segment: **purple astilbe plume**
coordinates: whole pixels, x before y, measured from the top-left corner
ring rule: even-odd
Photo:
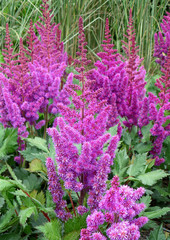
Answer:
[[[91,90],[92,81],[86,78],[86,73],[85,66],[89,64],[86,55],[86,51],[85,47],[86,45],[82,19],[80,16],[79,23],[79,44],[78,59],[74,62],[79,66],[75,68],[79,74],[74,75],[75,78],[79,79],[80,85],[71,84],[67,84],[66,88],[65,88],[72,98],[73,108],[69,108],[60,102],[57,106],[60,112],[63,117],[58,117],[55,121],[54,126],[58,125],[59,129],[53,128],[48,129],[48,134],[52,137],[56,152],[56,159],[58,167],[58,174],[64,182],[65,188],[76,192],[80,192],[79,197],[79,205],[82,206],[86,194],[89,193],[88,205],[92,211],[97,208],[100,200],[106,189],[106,182],[108,174],[110,171],[110,167],[113,163],[114,153],[116,149],[119,138],[118,136],[111,137],[106,131],[108,116],[111,110],[111,106],[107,105],[107,100],[98,101],[97,96],[100,90],[94,91]],[[103,150],[104,144],[108,144],[108,149],[104,152]]]
[[[154,54],[153,56],[157,58],[156,61],[159,64],[163,67],[166,61],[168,50],[168,49],[170,46],[170,12],[167,12],[167,14],[162,21],[164,22],[160,24],[163,33],[159,32],[154,34],[156,35],[154,37],[155,39]]]
[[[128,42],[122,41],[123,45],[122,47],[125,51],[126,73],[128,77],[128,87],[126,91],[127,92],[126,103],[126,110],[124,115],[127,119],[128,120],[124,121],[125,126],[127,126],[130,130],[133,125],[142,127],[143,124],[147,125],[148,121],[148,114],[146,110],[148,109],[148,105],[147,100],[148,101],[145,96],[145,88],[144,88],[146,84],[145,77],[146,72],[143,65],[141,66],[143,59],[141,59],[138,55],[138,46],[136,46],[136,42],[135,37],[136,33],[133,24],[132,13],[132,9],[130,9],[129,20],[127,31],[127,35],[124,35]],[[146,119],[145,123],[143,120],[143,114],[144,114],[146,118]]]
[[[28,40],[28,50],[25,49],[23,45],[22,38],[20,40],[19,53],[14,55],[13,54],[12,46],[9,33],[8,24],[6,28],[6,40],[5,49],[3,52],[5,63],[1,65],[2,72],[0,75],[0,96],[1,100],[0,109],[1,121],[5,127],[11,127],[18,128],[18,132],[19,138],[24,137],[25,139],[29,134],[28,130],[34,134],[35,129],[40,129],[44,124],[44,139],[46,136],[46,130],[49,121],[52,115],[58,113],[56,106],[58,102],[62,102],[64,104],[70,104],[68,91],[65,91],[65,86],[67,83],[64,85],[62,81],[67,64],[67,54],[64,53],[63,44],[61,41],[61,32],[58,27],[59,25],[52,24],[49,7],[46,0],[44,0],[42,5],[43,17],[41,18],[42,23],[38,22],[36,26],[39,34],[40,34],[40,39],[35,35],[32,21],[30,24]],[[44,114],[44,120],[39,120],[39,112]],[[72,76],[68,76],[68,81],[69,85],[72,81]],[[19,139],[20,145],[24,143]]]
[[[116,175],[112,181],[112,185],[110,189],[106,191],[106,193],[103,197],[99,204],[100,210],[96,210],[90,215],[86,218],[87,224],[87,229],[82,229],[80,236],[81,236],[80,240],[89,239],[93,239],[94,234],[100,233],[101,235],[99,239],[106,239],[102,234],[100,229],[100,225],[107,223],[106,235],[112,240],[127,240],[125,239],[133,240],[137,240],[140,238],[140,234],[139,230],[142,226],[148,222],[148,217],[141,217],[135,218],[140,212],[144,210],[146,204],[140,203],[136,203],[141,197],[145,192],[144,188],[141,187],[135,190],[126,185],[119,186],[119,179]]]
[[[49,187],[48,188],[52,195],[53,201],[56,205],[55,212],[56,212],[56,216],[64,221],[67,221],[69,217],[70,219],[72,215],[68,212],[65,211],[66,203],[67,202],[63,200],[64,191],[62,190],[59,178],[57,175],[55,168],[55,166],[53,161],[51,158],[47,158],[46,163],[48,179],[48,183]]]
[[[67,65],[67,54],[68,53],[64,52],[63,44],[61,41],[61,30],[59,30],[59,24],[51,23],[52,19],[51,10],[49,10],[49,5],[47,4],[48,0],[43,0],[42,10],[43,16],[39,18],[42,20],[35,25],[37,30],[41,38],[36,37],[33,31],[32,25],[30,25],[29,38],[33,39],[33,47],[31,43],[29,46],[33,60],[29,65],[30,75],[34,82],[34,86],[36,86],[37,90],[34,94],[34,98],[37,99],[41,98],[43,95],[43,101],[38,111],[44,113],[45,126],[44,131],[44,137],[46,133],[46,127],[48,126],[49,118],[49,114],[58,114],[57,103],[61,102],[65,104],[70,104],[69,98],[69,94],[65,90],[62,78],[64,77],[65,72]],[[72,79],[68,75],[68,82],[71,83]],[[51,102],[49,101],[51,98]],[[39,128],[39,122],[38,125]]]
[[[102,45],[103,51],[97,54],[101,59],[101,61],[97,61],[94,65],[98,68],[97,69],[93,69],[89,71],[88,76],[89,79],[95,80],[95,82],[92,86],[93,90],[101,89],[98,95],[98,100],[106,100],[108,104],[112,106],[111,112],[109,116],[107,126],[108,128],[118,123],[118,118],[117,120],[118,115],[123,116],[126,106],[125,101],[126,97],[126,93],[125,89],[127,88],[128,80],[125,69],[125,63],[121,61],[120,56],[117,52],[117,50],[113,48],[115,44],[111,44],[111,36],[109,28],[109,22],[106,18],[105,33],[105,39]]]
[[[133,24],[132,13],[132,9],[130,9],[128,26],[127,31],[127,35],[124,35],[128,42],[122,41],[123,45],[122,47],[124,50],[126,55],[125,58],[127,64],[126,65],[126,71],[128,75],[128,82],[129,90],[131,95],[129,96],[128,103],[130,106],[132,94],[131,92],[134,88],[137,91],[138,99],[143,99],[144,94],[145,96],[145,91],[144,86],[146,85],[145,76],[146,72],[143,65],[141,66],[140,66],[143,60],[143,57],[141,60],[139,56],[138,57],[138,52],[139,50],[137,45],[136,47],[136,42],[135,38],[136,34],[135,31]]]
[[[163,158],[159,158],[160,153],[161,153],[163,141],[167,138],[166,137],[170,135],[170,126],[169,122],[164,128],[163,126],[170,117],[169,116],[164,116],[166,110],[170,112],[170,48],[169,48],[167,53],[167,57],[164,66],[161,70],[163,74],[160,78],[156,80],[156,84],[155,84],[159,89],[160,90],[159,94],[159,98],[157,99],[156,103],[159,103],[159,111],[158,109],[156,113],[156,109],[152,107],[150,110],[151,120],[154,120],[154,125],[150,131],[154,137],[153,148],[151,152],[151,153],[156,160],[154,164],[159,165],[165,161]],[[151,112],[154,111],[154,113]]]

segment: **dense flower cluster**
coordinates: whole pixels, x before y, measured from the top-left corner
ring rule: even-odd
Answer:
[[[151,154],[156,158],[155,165],[159,165],[165,161],[164,158],[159,158],[160,153],[161,153],[163,141],[167,138],[166,137],[170,135],[170,123],[167,123],[167,120],[170,119],[170,116],[165,116],[165,112],[170,110],[170,101],[169,103],[170,97],[170,48],[169,48],[167,53],[167,57],[164,66],[161,70],[163,74],[159,79],[158,78],[155,85],[159,88],[160,92],[159,93],[159,98],[155,98],[151,95],[155,104],[159,104],[159,109],[157,110],[152,104],[151,115],[151,119],[154,120],[154,124],[151,130],[152,135],[155,137],[153,144],[153,148],[151,152]]]
[[[106,191],[105,195],[100,202],[99,205],[100,210],[96,210],[90,215],[86,218],[87,224],[87,229],[81,229],[81,240],[88,240],[94,239],[94,236],[99,237],[95,239],[106,239],[108,238],[101,234],[100,228],[101,224],[102,226],[106,221],[107,225],[106,235],[112,240],[123,240],[127,239],[131,240],[135,240],[139,239],[140,235],[139,229],[148,221],[147,217],[143,217],[135,218],[140,212],[144,210],[145,206],[143,203],[136,203],[141,197],[144,194],[145,190],[141,187],[135,190],[125,185],[119,186],[119,179],[116,175],[112,181],[112,185],[110,189]]]
[[[154,53],[154,57],[157,57],[156,62],[162,66],[163,67],[166,61],[168,50],[168,49],[170,46],[170,14],[168,11],[166,16],[164,16],[163,23],[161,23],[161,28],[163,33],[159,32],[160,33],[155,33],[155,42]]]
[[[72,97],[72,101],[75,107],[72,109],[62,104],[57,105],[60,112],[63,116],[56,119],[55,124],[59,126],[59,131],[55,128],[48,129],[48,134],[52,137],[56,151],[56,159],[58,166],[58,174],[64,181],[65,188],[76,192],[80,192],[79,204],[82,205],[86,193],[90,193],[87,202],[91,210],[97,209],[99,203],[106,188],[106,183],[107,177],[110,172],[110,167],[113,163],[114,153],[116,149],[119,138],[117,135],[112,137],[110,134],[105,134],[107,121],[111,108],[105,101],[98,101],[96,97],[98,93],[90,91],[91,82],[86,80],[86,74],[84,66],[88,64],[88,61],[86,57],[86,52],[84,48],[86,45],[84,34],[82,18],[79,18],[79,46],[80,52],[78,52],[78,56],[80,56],[80,60],[75,61],[80,67],[75,68],[79,73],[75,77],[79,79],[81,86],[73,84],[68,85],[66,89]],[[103,148],[105,143],[109,143],[107,150],[104,153]]]
[[[57,25],[51,23],[51,19],[49,7],[46,0],[43,0],[42,11],[43,12],[42,23],[38,22],[36,26],[38,32],[41,38],[36,37],[32,23],[30,23],[28,42],[28,50],[24,49],[22,38],[20,40],[19,53],[14,56],[7,23],[6,30],[6,43],[5,48],[2,53],[6,62],[1,64],[0,83],[0,122],[6,127],[11,127],[18,128],[19,141],[19,150],[23,150],[23,142],[20,137],[26,138],[29,134],[27,127],[28,126],[34,131],[41,128],[44,124],[44,135],[46,134],[46,130],[49,120],[48,113],[56,114],[57,110],[56,106],[58,102],[63,102],[65,105],[70,103],[68,94],[63,86],[62,81],[67,64],[67,54],[64,53],[63,44],[60,40],[61,33]],[[39,112],[44,114],[44,120],[39,120]],[[19,163],[19,159],[17,156],[17,160]]]
[[[53,161],[51,158],[47,158],[46,163],[47,170],[48,180],[49,187],[48,188],[52,195],[53,201],[56,205],[55,212],[56,212],[56,216],[64,221],[69,220],[67,219],[71,217],[71,214],[65,211],[66,203],[67,202],[62,199],[63,198],[64,192],[61,187],[59,178],[56,173],[55,166]]]

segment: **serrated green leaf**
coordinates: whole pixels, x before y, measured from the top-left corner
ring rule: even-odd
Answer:
[[[151,150],[153,146],[152,147],[152,143],[141,143],[137,144],[134,148],[134,150],[141,154],[144,153],[145,153]]]
[[[8,180],[0,179],[0,191],[3,191],[15,186],[16,185],[12,183]]]
[[[144,185],[148,185],[150,186],[154,185],[157,181],[169,175],[167,174],[162,170],[160,169],[161,170],[157,170],[143,174],[137,177],[137,179],[141,181]]]
[[[23,180],[23,183],[29,191],[34,191],[32,190],[37,189],[39,188],[42,181],[42,178],[37,177],[35,174],[30,174],[27,178]]]
[[[0,170],[0,174],[1,174],[6,171],[7,167],[6,165],[3,165],[1,169]]]
[[[165,191],[165,189],[163,189],[163,188],[158,186],[157,184],[155,187],[154,185],[154,189],[158,191],[160,195],[164,197],[168,197],[169,196],[170,198],[170,192]],[[168,189],[167,188],[167,190],[168,190]]]
[[[7,164],[6,163],[9,173],[10,171],[10,173],[12,177],[15,181],[15,183],[19,188],[24,189],[25,189],[25,187],[22,183],[21,180],[18,179],[15,174],[11,167]]]
[[[17,196],[27,197],[26,193],[25,193],[21,190],[15,190],[17,191],[10,193]]]
[[[78,231],[74,231],[64,236],[63,240],[71,240],[69,239],[74,240],[78,240],[80,235],[80,230]]]
[[[168,207],[163,207],[165,208],[155,210],[150,212],[145,212],[142,214],[150,219],[159,218],[164,215],[168,213],[170,210],[170,208]]]
[[[143,136],[142,141],[144,142],[148,142],[150,139],[150,134],[151,136],[150,131],[150,130],[153,126],[153,123],[151,122],[147,125],[142,127],[141,130]]]
[[[139,175],[141,173],[142,173],[146,165],[146,154],[144,153],[145,154],[140,154],[136,155],[134,159],[132,160],[133,162],[131,163],[127,172],[129,176],[131,176],[135,177]]]
[[[30,195],[33,199],[38,201],[39,202],[43,205],[45,204],[45,197],[43,191],[39,192],[39,193],[35,190],[33,190],[30,194]]]
[[[46,161],[46,153],[44,152],[42,152],[38,149],[37,148],[28,146],[26,149],[27,150],[20,151],[20,152],[26,160],[26,161],[30,162],[35,159],[40,159],[44,164]]]
[[[113,136],[115,136],[117,133],[117,129],[118,125],[116,125],[114,126],[110,128],[109,127],[108,133],[109,133]]]
[[[44,236],[49,240],[59,240],[63,239],[61,237],[61,226],[58,220],[57,219],[50,222],[47,222],[46,224],[36,227],[40,232],[44,233]]]
[[[35,137],[34,139],[30,138],[27,138],[26,140],[30,145],[35,147],[47,153],[49,153],[47,146],[46,140],[39,137]]]
[[[86,219],[89,213],[86,213],[81,216],[79,214],[78,216],[73,218],[74,219],[70,219],[65,223],[64,230],[65,235],[66,235],[74,231],[79,231],[83,228],[86,228]]]
[[[6,155],[14,152],[17,148],[17,137],[18,139],[17,133],[17,129],[11,128],[6,128],[5,130],[4,139],[3,137],[3,142],[0,148],[0,158],[2,158],[6,156]]]
[[[136,136],[137,131],[137,127],[136,126],[132,126],[131,132],[129,133],[132,140],[134,140]]]
[[[27,208],[23,210],[20,210],[19,215],[20,219],[20,223],[24,226],[25,226],[26,221],[32,214],[36,214],[37,212],[36,207],[32,206],[32,207]]]
[[[33,159],[35,160],[31,161],[31,163],[29,163],[29,168],[27,170],[31,172],[42,172],[46,173],[46,171],[47,173],[46,168],[41,161],[42,160],[37,159]]]
[[[125,131],[123,134],[123,138],[125,143],[129,146],[131,145],[131,137],[129,133]]]
[[[160,226],[153,231],[151,233],[148,240],[166,240],[165,236],[163,232],[162,225]]]
[[[119,169],[121,169],[128,166],[129,160],[129,156],[127,154],[126,148],[124,148],[124,149],[117,152],[116,155],[115,161],[117,161],[119,166]]]
[[[3,230],[6,226],[6,224],[7,226],[9,222],[14,214],[14,209],[10,209],[10,210],[6,212],[6,214],[1,217],[0,220],[0,232],[3,232]]]

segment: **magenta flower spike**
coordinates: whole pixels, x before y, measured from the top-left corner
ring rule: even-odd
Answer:
[[[168,52],[168,48],[170,47],[170,12],[167,12],[167,15],[165,16],[164,17],[161,24],[160,24],[162,31],[162,32],[155,33],[154,39],[155,38],[154,54],[153,56],[157,58],[156,61],[159,65],[160,63],[161,67],[163,67],[166,61],[167,56]]]
[[[100,90],[93,91],[91,87],[93,83],[88,77],[86,70],[86,67],[89,63],[86,54],[87,50],[85,48],[86,45],[82,18],[80,16],[79,23],[79,50],[77,53],[78,57],[75,61],[76,67],[78,74],[74,74],[74,77],[78,79],[80,84],[78,85],[71,83],[66,85],[65,89],[71,96],[74,107],[70,108],[61,103],[57,104],[59,111],[62,116],[57,118],[53,128],[48,129],[48,133],[52,138],[55,146],[56,154],[56,159],[58,167],[58,174],[64,182],[65,188],[72,191],[79,192],[79,205],[83,207],[83,202],[86,195],[89,194],[88,205],[92,211],[97,208],[102,196],[106,189],[106,180],[115,156],[115,152],[119,138],[117,135],[112,137],[108,134],[104,133],[106,132],[108,117],[112,109],[110,105],[108,105],[106,100],[98,101],[97,96]],[[108,149],[104,153],[103,148],[105,143],[109,143]],[[86,209],[77,208],[81,215]],[[54,127],[59,126],[58,130]],[[119,129],[119,134],[122,132]]]

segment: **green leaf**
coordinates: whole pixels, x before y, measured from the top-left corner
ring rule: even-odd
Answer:
[[[165,191],[165,189],[161,187],[160,188],[157,184],[155,187],[154,185],[154,189],[156,189],[162,197],[168,197],[169,196],[170,198],[170,192]],[[168,190],[167,188],[166,190]]]
[[[36,214],[37,212],[36,207],[32,206],[32,207],[27,208],[23,210],[20,210],[19,214],[20,220],[20,222],[24,227],[26,223],[26,221],[32,214]]]
[[[78,231],[74,231],[64,236],[63,240],[71,240],[69,239],[74,240],[78,240],[80,235],[80,230]]]
[[[141,172],[143,172],[144,169],[146,164],[146,155],[145,153],[143,154],[139,154],[135,156],[134,160],[131,161],[133,162],[129,167],[129,168],[127,172],[129,176],[134,176],[134,177],[138,176]]]
[[[129,133],[125,131],[123,134],[123,138],[125,143],[129,146],[131,145],[131,137]]]
[[[150,130],[153,126],[153,123],[151,122],[147,125],[142,127],[141,130],[143,136],[142,141],[144,142],[148,142],[150,139],[150,134],[151,136],[150,131]]]
[[[39,188],[42,181],[42,178],[37,177],[35,174],[30,174],[27,178],[23,180],[23,184],[25,185],[29,192],[30,191],[34,191],[32,190],[37,189]]]
[[[19,240],[23,239],[23,237],[22,239],[19,233],[16,234],[12,233],[5,233],[7,234],[3,234],[3,236],[0,236],[0,240]]]
[[[2,208],[2,206],[3,206],[5,202],[4,198],[0,197],[0,208]]]
[[[114,126],[110,128],[109,127],[108,133],[109,133],[113,136],[117,134],[117,129],[118,125],[116,125]]]
[[[1,217],[0,220],[0,232],[3,232],[3,230],[8,224],[14,214],[14,209],[10,209],[10,210],[6,212],[6,214]]]
[[[79,233],[82,228],[86,228],[86,221],[87,215],[90,213],[86,213],[81,216],[79,214],[78,216],[73,218],[74,219],[70,219],[65,223],[64,230],[64,234],[66,235],[73,232],[78,232],[79,230]]]
[[[30,194],[30,195],[33,199],[37,201],[41,204],[44,205],[45,203],[45,197],[43,191],[42,191],[38,193],[37,190],[33,190]]]
[[[116,152],[116,156],[114,162],[114,168],[113,170],[114,174],[119,176],[119,178],[124,177],[124,176],[129,164],[129,156],[127,155],[126,148],[123,148],[125,149]],[[121,179],[120,180],[121,182]]]
[[[164,215],[168,213],[169,211],[170,213],[170,207],[163,207],[165,208],[155,210],[150,212],[144,212],[143,215],[144,216],[148,217],[150,219],[159,218]]]
[[[153,231],[151,233],[148,240],[166,240],[165,235],[164,236],[162,225],[160,226]]]
[[[29,162],[29,168],[27,170],[31,172],[42,172],[46,173],[46,168],[42,162],[40,162],[42,161],[38,159],[34,159],[33,162],[32,160],[30,164]]]
[[[168,174],[164,172],[164,171],[160,169],[161,170],[157,170],[143,174],[137,177],[137,179],[141,181],[144,185],[148,185],[150,186],[154,185],[157,181],[167,176],[168,176]]]
[[[126,148],[124,148],[124,149],[117,152],[116,155],[115,161],[117,161],[120,169],[124,168],[124,167],[128,166],[129,160],[129,156],[127,154]]]
[[[4,139],[3,137],[3,142],[0,148],[0,158],[2,158],[6,156],[6,155],[14,152],[17,148],[17,129],[10,128],[6,128],[5,130]],[[1,130],[2,132],[2,129]]]
[[[145,153],[151,150],[153,146],[152,145],[151,143],[141,143],[137,144],[134,148],[134,150],[138,151],[136,152],[143,154],[141,153]]]
[[[15,181],[15,183],[19,188],[24,189],[25,189],[25,187],[22,183],[21,180],[18,179],[15,174],[11,167],[6,163],[8,169],[12,177]]]
[[[16,185],[10,182],[12,181],[1,179],[0,179],[0,191],[3,191],[15,186]]]
[[[44,233],[44,236],[49,240],[59,240],[63,239],[61,237],[61,226],[58,220],[56,219],[50,222],[47,222],[46,224],[36,227],[40,232]]]
[[[137,131],[137,127],[136,126],[132,126],[131,132],[129,133],[131,137],[132,140],[134,140],[136,136]]]
[[[143,196],[140,200],[140,203],[144,203],[146,206],[145,210],[146,209],[149,207],[152,200],[150,196],[148,194],[147,196]]]
[[[44,152],[42,152],[39,150],[37,148],[28,146],[26,149],[27,150],[20,151],[20,152],[26,160],[26,161],[30,162],[35,159],[40,159],[44,164],[46,161],[46,153]]]
[[[35,137],[34,139],[30,138],[25,139],[30,145],[35,147],[47,153],[49,153],[46,142],[46,140],[39,137]]]

